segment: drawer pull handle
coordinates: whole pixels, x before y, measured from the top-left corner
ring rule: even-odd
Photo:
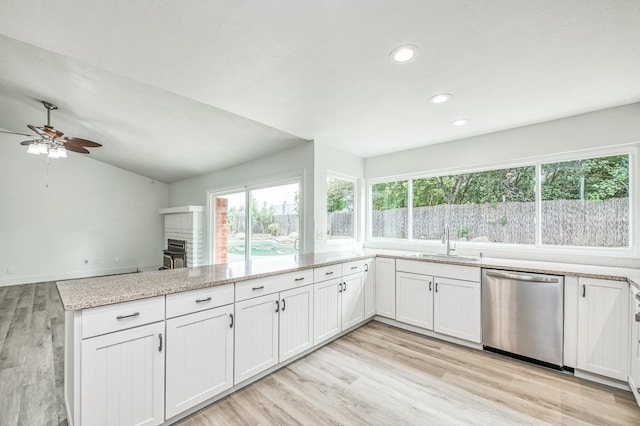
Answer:
[[[353,270],[358,269],[358,266],[353,266],[349,269]]]
[[[295,278],[294,281],[302,281],[306,278],[302,277],[298,277],[300,278]]]
[[[325,275],[331,275],[335,272],[331,271],[329,272],[325,272]]]
[[[253,287],[252,290],[255,291],[259,290],[264,289],[264,285],[257,287]]]
[[[118,321],[123,319],[136,317],[140,315],[140,313],[138,312],[133,313],[128,315],[119,315],[116,317]]]
[[[206,298],[200,299],[198,299],[194,302],[199,303],[203,303],[208,302],[212,300],[212,297],[211,296]]]

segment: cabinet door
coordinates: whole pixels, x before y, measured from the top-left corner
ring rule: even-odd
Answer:
[[[279,362],[282,362],[312,347],[313,345],[313,314],[314,306],[313,302],[314,290],[313,285],[308,285],[303,287],[286,291],[280,293],[279,343]]]
[[[278,360],[278,319],[279,295],[277,293],[243,301],[235,304],[235,352],[234,384],[237,384],[277,364]]]
[[[451,336],[477,343],[481,343],[481,288],[479,282],[475,282],[435,277],[434,308],[434,331]]]
[[[341,329],[341,279],[335,279],[314,284],[314,345],[324,341],[338,334]]]
[[[429,276],[401,272],[396,273],[396,320],[402,322],[431,330],[433,329],[433,278]]]
[[[163,343],[165,323],[159,322],[153,324],[82,340],[81,395],[82,406],[81,415],[81,425],[158,425],[164,423],[164,343]]]
[[[578,347],[577,368],[619,380],[627,381],[629,369],[629,298],[628,282],[579,278],[579,289],[580,293],[578,319],[579,323],[578,336]]]
[[[364,303],[365,305],[365,320],[374,316],[376,312],[375,275],[375,263],[373,260],[369,260],[365,265],[364,297],[365,299]]]
[[[640,391],[640,322],[636,321],[635,314],[640,311],[640,299],[636,299],[636,295],[640,293],[636,288],[632,286],[630,294],[630,313],[631,321],[630,325],[631,331],[631,338],[630,343],[631,349],[630,353],[631,357],[630,370],[630,386],[635,387],[634,395],[638,398]],[[637,400],[640,404],[640,399]]]
[[[396,319],[396,282],[395,259],[383,258],[376,258],[376,266],[375,270],[376,274],[375,282],[376,286],[376,314],[387,318]]]
[[[343,331],[355,325],[364,321],[364,272],[343,277],[342,300],[341,331]]]
[[[233,383],[233,321],[234,305],[229,305],[212,309],[167,320],[166,377],[166,418],[170,418],[232,387]]]

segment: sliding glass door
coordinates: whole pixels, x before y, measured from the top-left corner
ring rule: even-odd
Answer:
[[[300,245],[299,239],[301,226],[300,207],[300,181],[289,182],[265,187],[250,187],[243,190],[226,193],[210,193],[210,208],[211,228],[210,261],[217,264],[263,257],[288,255],[298,253]]]

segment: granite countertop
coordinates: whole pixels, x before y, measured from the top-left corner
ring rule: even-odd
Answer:
[[[65,311],[77,310],[175,293],[221,285],[269,276],[282,273],[292,272],[349,261],[374,257],[376,254],[368,254],[361,250],[355,251],[336,252],[272,257],[243,262],[232,262],[224,264],[116,275],[61,281],[56,283],[63,307]]]
[[[564,263],[490,258],[485,258],[475,261],[468,258],[418,258],[415,252],[388,250],[359,250],[273,257],[249,261],[196,267],[89,278],[57,282],[57,286],[64,310],[77,310],[175,293],[244,281],[283,273],[292,272],[377,256],[399,259],[507,270],[564,275],[631,282],[640,287],[640,269]]]

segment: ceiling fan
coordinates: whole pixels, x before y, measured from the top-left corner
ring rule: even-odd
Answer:
[[[32,125],[26,126],[37,134],[33,135],[4,131],[0,130],[1,133],[14,134],[30,137],[31,139],[19,143],[24,146],[28,146],[27,152],[33,154],[47,154],[49,158],[67,158],[66,150],[84,154],[90,154],[86,148],[94,148],[101,147],[101,144],[80,138],[64,136],[62,132],[52,126],[50,122],[50,112],[59,108],[57,106],[46,101],[41,101],[47,111],[47,124],[40,127]]]

